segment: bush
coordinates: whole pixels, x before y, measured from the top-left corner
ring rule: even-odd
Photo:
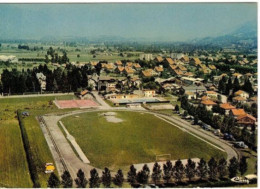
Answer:
[[[17,115],[21,132],[23,143],[26,154],[26,156],[29,168],[30,174],[31,179],[32,179],[34,189],[35,188],[41,188],[39,180],[35,163],[33,159],[33,155],[31,151],[29,140],[24,126],[23,117],[21,113],[21,110],[17,110]]]

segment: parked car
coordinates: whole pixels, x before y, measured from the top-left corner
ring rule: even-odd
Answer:
[[[245,179],[244,179],[241,177],[233,177],[231,180],[232,182],[244,184],[249,184],[249,180]]]
[[[226,140],[235,141],[235,140],[232,134],[226,133],[224,135],[224,139]]]
[[[206,124],[202,125],[202,128],[205,130],[210,131],[211,130],[211,126]]]
[[[221,132],[220,129],[216,129],[216,131],[215,129],[213,133],[215,134],[213,135],[220,136]]]
[[[25,112],[27,111],[21,113],[23,114],[21,115],[25,116],[29,116],[29,112]]]
[[[238,141],[240,142],[237,142],[233,145],[238,148],[242,148],[246,149],[249,147],[246,145],[245,144],[243,141]]]

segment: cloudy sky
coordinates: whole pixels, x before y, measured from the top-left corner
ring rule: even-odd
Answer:
[[[128,38],[147,38],[157,40],[159,39],[173,41],[180,41],[210,36],[216,36],[225,34],[233,31],[248,22],[252,22],[256,23],[257,17],[257,3],[167,3],[162,4],[158,3],[148,4],[113,4],[108,4],[0,4],[0,34],[1,38],[26,38],[37,39],[47,36],[76,36],[87,37],[105,35],[118,36]]]

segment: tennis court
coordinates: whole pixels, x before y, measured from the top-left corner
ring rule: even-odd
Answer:
[[[98,105],[95,101],[88,99],[86,100],[55,100],[54,102],[56,106],[60,109],[71,108],[84,108],[97,107]]]

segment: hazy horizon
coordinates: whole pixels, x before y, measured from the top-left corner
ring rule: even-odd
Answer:
[[[83,37],[116,36],[127,38],[146,38],[155,40],[170,41],[183,41],[198,38],[217,36],[229,33],[249,22],[257,23],[257,3],[145,3],[120,3],[103,3],[99,4],[0,4],[0,34],[1,38],[12,39],[40,39],[47,36],[60,37],[68,36]]]

